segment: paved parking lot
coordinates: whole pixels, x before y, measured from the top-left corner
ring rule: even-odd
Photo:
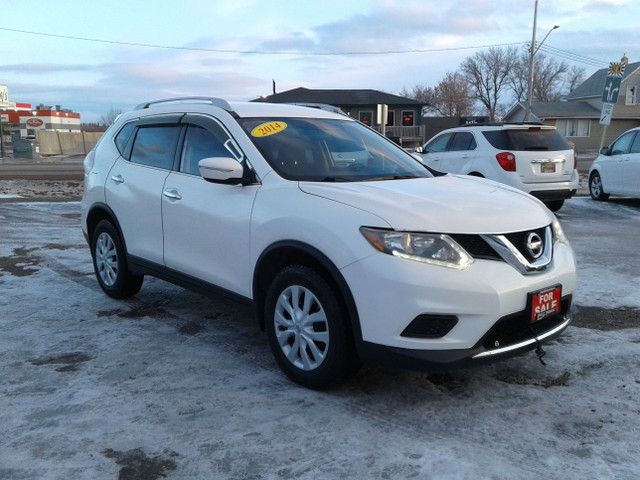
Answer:
[[[286,380],[272,360],[264,334],[257,329],[249,310],[234,304],[203,296],[148,278],[140,294],[128,301],[112,300],[101,293],[93,276],[90,257],[79,228],[79,202],[0,202],[0,370],[2,377],[0,420],[0,479],[56,479],[318,479],[370,478],[473,479],[637,479],[640,475],[638,436],[640,429],[640,281],[637,273],[640,239],[640,203],[634,201],[594,202],[585,197],[569,200],[559,215],[579,258],[579,315],[565,335],[547,347],[546,368],[531,354],[488,367],[437,375],[366,368],[349,384],[326,392],[308,391]]]

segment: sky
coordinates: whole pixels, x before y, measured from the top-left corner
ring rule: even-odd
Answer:
[[[0,84],[9,87],[9,102],[56,105],[81,113],[82,122],[97,122],[112,109],[127,111],[145,100],[190,95],[218,96],[230,100],[250,100],[272,93],[273,80],[278,92],[300,87],[315,89],[374,89],[397,94],[416,85],[435,86],[448,72],[455,72],[465,59],[490,46],[514,46],[525,53],[532,38],[535,0],[365,0],[281,1],[255,0],[183,0],[174,3],[161,0],[63,0],[56,2],[26,2],[22,0],[0,0]],[[636,0],[538,0],[536,38],[538,42],[557,24],[538,53],[585,69],[587,76],[627,55],[631,62],[640,60],[640,41],[636,23],[640,15],[640,3]]]

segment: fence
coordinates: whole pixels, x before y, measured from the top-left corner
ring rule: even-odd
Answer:
[[[88,153],[96,144],[102,135],[102,132],[70,132],[48,131],[36,131],[36,140],[39,145],[39,153],[42,155],[83,155]]]

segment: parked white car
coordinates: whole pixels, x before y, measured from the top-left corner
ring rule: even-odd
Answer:
[[[535,199],[516,189],[472,177],[432,175],[419,161],[387,139],[349,117],[315,108],[261,103],[229,103],[220,99],[192,98],[150,102],[120,116],[85,160],[85,191],[82,204],[82,229],[90,246],[97,281],[106,294],[118,299],[138,293],[147,274],[204,292],[218,293],[253,305],[279,367],[293,380],[310,388],[324,388],[352,375],[362,362],[411,369],[445,370],[481,364],[536,349],[539,356],[543,355],[541,344],[559,335],[569,325],[576,282],[575,256],[555,216]]]
[[[577,190],[579,179],[575,152],[565,139],[556,132],[555,127],[538,124],[523,124],[489,123],[487,124],[471,124],[442,131],[417,150],[417,154],[426,165],[437,171],[483,177],[506,184],[524,191],[540,199],[553,211],[560,210],[566,198],[571,198]]]
[[[589,189],[591,197],[596,200],[607,200],[611,194],[623,196],[640,198],[640,126],[629,130],[623,134],[608,147],[602,149],[599,156],[594,160],[589,172]]]

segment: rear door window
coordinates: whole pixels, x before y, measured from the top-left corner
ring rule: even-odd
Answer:
[[[456,132],[449,146],[449,151],[462,151],[473,150],[476,148],[476,144],[475,139],[472,133],[468,132]]]
[[[133,163],[166,169],[172,169],[176,153],[176,149],[181,130],[181,125],[142,125],[138,130],[134,142],[130,159]]]

